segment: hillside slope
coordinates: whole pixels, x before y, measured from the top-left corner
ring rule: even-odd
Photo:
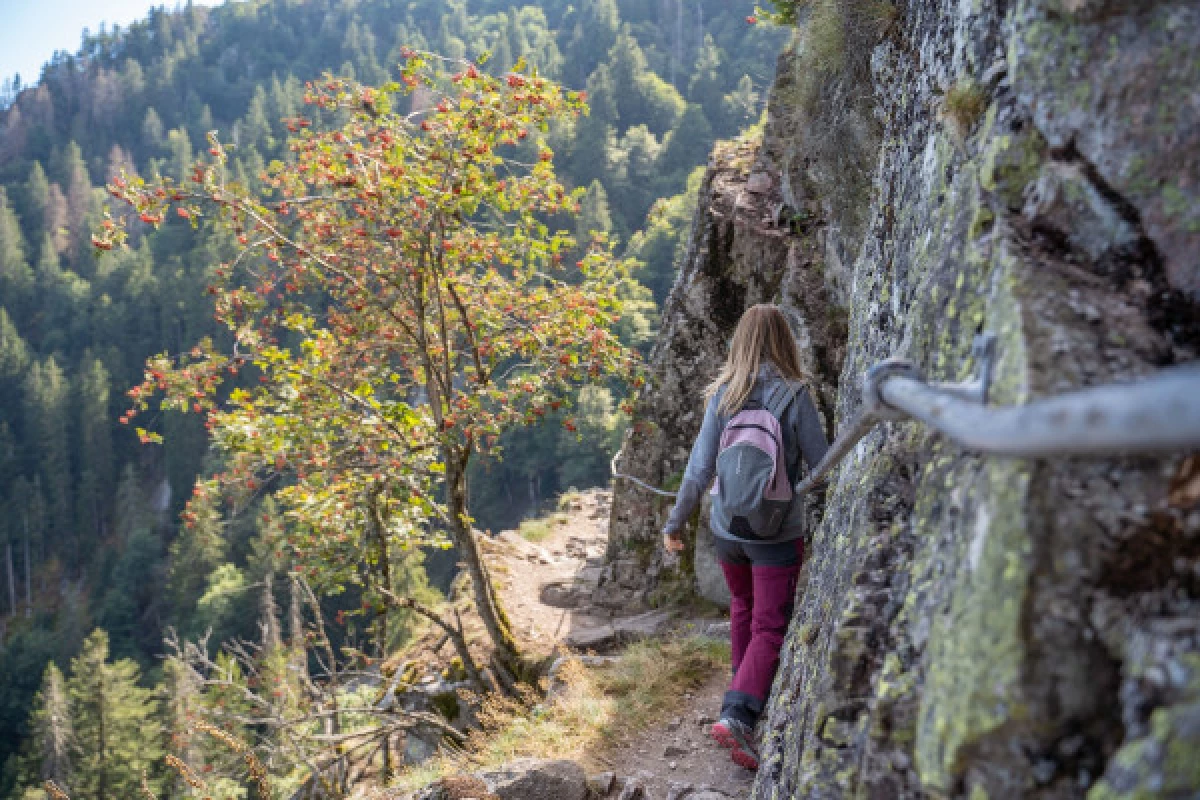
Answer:
[[[859,386],[865,369],[889,355],[907,356],[933,381],[968,378],[974,334],[988,330],[999,337],[993,404],[1017,404],[1077,387],[1126,379],[1196,357],[1200,189],[1200,111],[1195,102],[1200,15],[1194,3],[1031,0],[981,5],[940,0],[863,4],[826,0],[802,9],[796,39],[780,60],[764,144],[719,151],[705,181],[683,271],[668,300],[654,360],[657,382],[641,406],[621,466],[649,482],[668,486],[681,469],[700,420],[697,397],[743,307],[758,301],[780,301],[791,315],[831,422],[841,426],[861,405]],[[1183,797],[1195,794],[1200,663],[1197,621],[1200,521],[1195,494],[1177,490],[1194,478],[1194,463],[1181,458],[1005,460],[972,455],[913,423],[888,423],[867,436],[831,479],[764,730],[765,754],[753,795],[761,800],[800,797]],[[659,583],[655,545],[666,503],[624,483],[614,497],[612,556],[641,559],[650,589]],[[702,535],[695,560],[707,561]]]

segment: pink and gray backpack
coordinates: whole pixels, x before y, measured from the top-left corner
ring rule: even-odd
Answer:
[[[780,421],[796,395],[796,388],[780,381],[770,389],[763,408],[743,408],[731,418],[722,433],[716,461],[716,478],[711,493],[714,499],[712,510],[713,522],[736,537],[754,540],[769,540],[777,534],[790,508],[793,492],[787,471],[784,445]]]

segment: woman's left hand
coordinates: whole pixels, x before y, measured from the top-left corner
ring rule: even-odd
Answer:
[[[663,537],[663,544],[664,550],[670,553],[681,553],[684,549],[684,542],[682,538],[679,534],[670,532],[664,532]]]

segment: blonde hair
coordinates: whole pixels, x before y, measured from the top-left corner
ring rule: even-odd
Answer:
[[[719,413],[728,415],[740,410],[745,403],[755,383],[761,362],[765,359],[773,364],[786,381],[807,381],[807,376],[801,367],[797,345],[785,317],[776,305],[758,304],[745,311],[733,334],[727,359],[717,376],[706,389],[705,396],[708,400],[723,387],[728,387],[718,406]]]

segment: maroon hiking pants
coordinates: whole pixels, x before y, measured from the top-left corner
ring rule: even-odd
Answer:
[[[762,712],[779,662],[779,654],[792,612],[797,580],[804,553],[803,540],[775,543],[743,542],[714,537],[719,561],[731,594],[731,636],[733,679],[723,701],[722,716],[733,718],[753,726]]]

